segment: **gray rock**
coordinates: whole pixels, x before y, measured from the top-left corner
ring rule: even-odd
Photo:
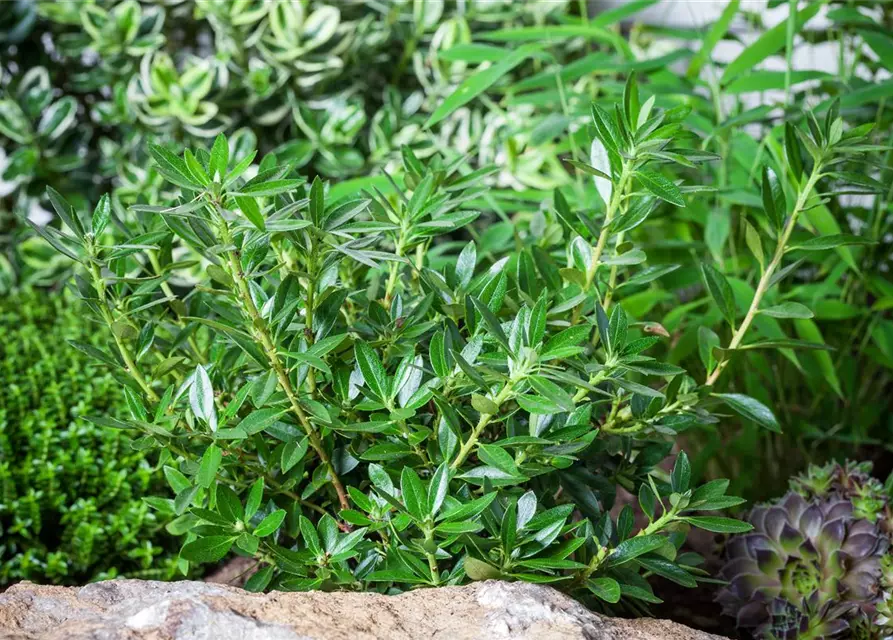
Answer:
[[[25,582],[15,585],[0,597],[0,640],[12,640],[354,640],[435,638],[445,640],[718,640],[718,636],[695,631],[672,622],[648,619],[626,620],[607,618],[591,612],[570,598],[550,588],[528,584],[487,581],[460,587],[419,590],[396,596],[347,592],[282,593],[254,594],[232,587],[189,581],[169,583],[133,580],[116,580],[79,587],[40,586]]]

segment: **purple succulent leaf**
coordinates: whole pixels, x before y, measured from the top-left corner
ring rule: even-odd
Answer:
[[[736,617],[737,626],[745,628],[752,628],[764,623],[769,617],[765,603],[761,602],[752,602],[745,605],[738,610]]]
[[[800,559],[813,561],[819,558],[819,554],[815,546],[812,541],[807,540],[797,549],[797,554]]]
[[[758,534],[743,534],[745,535],[735,536],[729,540],[726,546],[726,550],[727,554],[730,558],[734,558],[742,556],[749,556],[751,555],[748,549],[748,539]]]
[[[882,539],[875,533],[857,533],[853,535],[853,529],[843,544],[841,548],[849,557],[856,559],[863,558],[874,553],[877,549]]]
[[[815,632],[822,634],[817,637],[832,638],[846,632],[850,626],[846,620],[845,620],[839,618],[837,619],[821,623],[821,627],[815,628]]]
[[[848,600],[869,601],[875,601],[880,594],[878,586],[880,572],[878,568],[867,566],[862,570],[849,571],[840,582]]]
[[[770,551],[774,553],[778,552],[777,546],[771,539],[764,535],[760,534],[752,534],[745,537],[745,554],[752,559],[756,559],[759,553],[765,551]]]
[[[824,555],[829,555],[832,551],[840,548],[844,541],[846,534],[846,524],[841,518],[830,522],[826,522],[822,528],[821,532],[817,539],[817,547],[820,553]]]
[[[768,537],[772,539],[779,539],[781,533],[786,525],[789,525],[789,513],[784,509],[780,507],[773,507],[766,512],[763,529]]]
[[[773,550],[767,549],[756,550],[756,563],[760,571],[770,575],[781,570],[785,563],[783,558]]]
[[[788,554],[795,554],[797,550],[804,541],[804,536],[800,531],[790,524],[786,523],[785,524],[778,537],[782,547]]]
[[[768,510],[766,507],[758,506],[752,509],[750,513],[749,520],[754,527],[756,531],[761,531],[765,530],[765,518]]]
[[[800,529],[808,539],[815,539],[821,530],[822,524],[824,519],[821,508],[817,504],[813,504],[806,509],[800,518],[799,523]]]
[[[831,504],[826,509],[825,520],[835,520],[839,518],[843,518],[850,519],[853,514],[853,504],[847,501],[839,501]]]
[[[738,597],[743,600],[759,599],[764,600],[776,597],[781,592],[781,583],[776,579],[770,578],[763,574],[739,574],[728,584],[728,589]]]
[[[798,521],[801,515],[806,509],[808,507],[808,503],[803,498],[803,497],[795,493],[788,493],[782,500],[780,506],[789,514],[792,521]]]

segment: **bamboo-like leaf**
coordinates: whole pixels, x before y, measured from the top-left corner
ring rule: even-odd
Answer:
[[[540,49],[540,45],[526,44],[508,53],[501,60],[482,70],[470,76],[449,96],[438,106],[426,122],[424,127],[429,128],[438,123],[488,89],[500,79]]]

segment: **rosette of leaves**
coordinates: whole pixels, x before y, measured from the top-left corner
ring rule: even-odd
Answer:
[[[807,499],[836,497],[852,503],[855,517],[878,523],[879,527],[889,536],[893,530],[893,512],[890,505],[889,480],[887,485],[870,475],[873,467],[871,462],[847,461],[843,464],[834,461],[823,466],[811,465],[805,473],[791,479],[791,489]]]
[[[212,0],[195,0],[193,18],[207,21],[213,30],[215,48],[220,54],[243,58],[247,49],[255,46],[264,33],[264,24],[272,8],[278,3],[253,0],[247,2],[219,3]]]
[[[654,273],[636,270],[645,253],[623,241],[618,223],[645,217],[663,202],[684,205],[683,190],[658,173],[665,148],[685,113],[655,109],[653,99],[638,104],[636,84],[629,83],[627,104],[611,115],[595,110],[599,141],[611,154],[586,169],[602,182],[588,184],[593,204],[602,193],[602,207],[573,209],[558,193],[551,232],[540,247],[528,236],[480,245],[460,239],[465,230],[479,232],[477,203],[495,166],[468,171],[462,157],[435,155],[423,162],[408,148],[403,153],[404,183],[362,191],[351,185],[308,184],[267,155],[249,180],[252,155],[236,161],[223,135],[210,148],[178,152],[150,146],[156,169],[182,192],[177,201],[133,207],[133,223],[111,226],[107,199],[89,216],[53,197],[66,230],[39,230],[49,242],[81,265],[74,289],[114,341],[94,352],[126,389],[128,411],[94,421],[132,432],[139,446],[158,450],[174,498],[153,500],[152,505],[175,516],[168,529],[184,537],[183,563],[214,562],[233,552],[255,559],[249,588],[401,590],[491,577],[552,583],[604,609],[619,605],[637,611],[657,599],[647,579],[656,574],[689,587],[705,576],[695,557],[680,550],[690,526],[718,532],[746,531],[749,524],[700,512],[735,506],[722,479],[694,487],[687,457],[681,453],[669,475],[656,467],[670,448],[677,428],[714,422],[685,371],[645,355],[660,339],[630,320],[620,304],[625,286],[648,282]],[[646,524],[637,529],[632,507],[610,516],[618,484],[637,494]],[[569,243],[558,240],[562,228],[571,234]]]
[[[14,203],[8,209],[17,208],[28,214],[31,202],[43,199],[46,185],[59,186],[70,181],[66,176],[85,165],[84,150],[88,135],[77,128],[78,102],[71,96],[58,97],[51,83],[49,73],[45,67],[32,67],[19,76],[10,76],[0,67],[0,151],[6,156],[0,177],[0,196],[13,199]]]
[[[213,137],[227,126],[227,117],[221,113],[217,102],[208,99],[216,87],[227,84],[227,74],[226,68],[212,60],[190,56],[178,67],[167,53],[158,52],[141,59],[140,73],[131,78],[127,94],[140,120],[153,130],[158,132],[182,130],[196,137]]]
[[[798,639],[835,637],[851,629],[851,623],[871,620],[881,593],[879,584],[882,572],[882,560],[890,542],[874,522],[855,516],[852,502],[833,496],[808,501],[792,491],[775,504],[755,508],[748,518],[755,528],[752,532],[732,538],[727,545],[728,561],[720,575],[730,583],[717,596],[725,614],[735,617],[739,627],[750,630],[759,638],[787,638]]]
[[[362,98],[341,95],[328,97],[323,100],[300,103],[296,100],[292,101],[292,115],[296,126],[301,134],[301,138],[280,145],[273,151],[283,160],[299,169],[312,161],[323,174],[337,178],[356,174],[366,166],[367,160],[357,144],[360,133],[368,123]]]
[[[162,45],[165,40],[162,30],[164,26],[165,12],[161,6],[143,5],[135,0],[125,0],[120,2],[104,3],[62,3],[70,6],[58,8],[44,3],[39,4],[40,11],[46,16],[61,22],[76,22],[81,29],[61,33],[55,43],[61,53],[69,57],[88,56],[97,63],[77,74],[73,80],[73,87],[79,92],[95,91],[127,79],[136,72],[139,60]]]
[[[5,338],[0,346],[0,585],[21,580],[73,584],[118,576],[138,576],[160,579],[170,578],[176,570],[176,554],[172,538],[163,531],[164,520],[142,500],[156,492],[163,480],[123,432],[97,427],[83,417],[119,411],[126,406],[119,384],[89,357],[101,340],[71,305],[71,297],[21,292],[5,297],[0,305],[0,331]]]

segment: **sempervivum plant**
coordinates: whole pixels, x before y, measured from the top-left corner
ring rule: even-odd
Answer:
[[[791,480],[791,489],[807,499],[835,497],[850,501],[853,505],[854,515],[858,518],[864,518],[876,523],[889,537],[893,526],[893,513],[888,494],[883,483],[871,475],[872,466],[871,462],[861,462],[847,461],[843,464],[833,462],[823,466],[810,465],[806,473]]]
[[[752,631],[757,638],[813,639],[834,637],[858,626],[863,628],[874,618],[881,593],[882,562],[889,543],[878,523],[858,515],[852,502],[833,493],[808,500],[792,490],[775,504],[756,507],[749,518],[755,530],[731,539],[727,547],[729,559],[721,572],[728,585],[721,590],[718,599],[726,614],[736,617],[738,627]]]

